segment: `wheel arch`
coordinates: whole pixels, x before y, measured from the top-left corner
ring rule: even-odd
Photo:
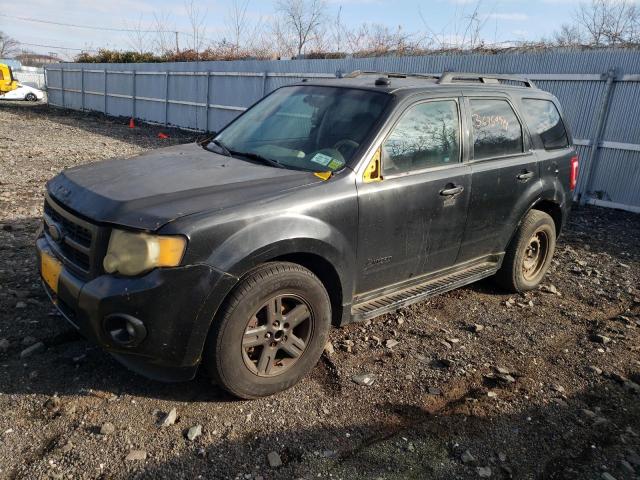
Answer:
[[[331,301],[332,313],[332,324],[338,326],[344,323],[344,315],[350,311],[352,284],[352,279],[348,272],[353,270],[348,268],[345,258],[334,247],[316,239],[287,239],[258,249],[231,266],[229,272],[238,278],[236,284],[257,267],[272,262],[289,262],[303,266],[317,276],[325,288]]]
[[[525,214],[534,209],[541,211],[548,214],[553,220],[555,225],[556,233],[556,238],[558,238],[562,229],[563,225],[563,213],[562,208],[559,203],[553,200],[545,199],[539,199]]]
[[[554,222],[554,224],[556,231],[556,239],[559,237],[564,221],[563,209],[560,203],[553,199],[537,197],[534,201],[533,200],[519,218],[504,247],[505,251],[509,247],[522,223],[525,218],[530,211],[535,209],[543,212],[549,214]]]
[[[270,261],[281,261],[294,263],[305,267],[318,277],[324,286],[330,298],[332,311],[332,325],[339,326],[342,322],[343,299],[342,282],[338,272],[332,263],[320,255],[314,253],[304,252],[284,254]]]

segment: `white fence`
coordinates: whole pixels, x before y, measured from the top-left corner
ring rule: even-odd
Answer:
[[[12,69],[15,79],[24,84],[30,86],[40,89],[46,89],[45,72],[43,68],[29,67],[22,67],[19,69]]]

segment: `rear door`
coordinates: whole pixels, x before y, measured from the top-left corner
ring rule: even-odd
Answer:
[[[536,156],[532,150],[528,132],[522,119],[508,96],[494,93],[467,97],[464,103],[469,125],[469,139],[471,147],[472,190],[468,218],[457,262],[465,261],[504,251],[521,217],[530,206],[528,202],[541,188]]]
[[[462,162],[461,134],[462,128],[460,98],[456,96],[417,101],[406,107],[380,143],[382,155],[382,181],[373,183],[358,180],[359,223],[358,230],[358,254],[359,276],[357,282],[357,292],[362,293],[406,280],[415,275],[448,267],[455,263],[466,220],[470,189],[470,167]]]

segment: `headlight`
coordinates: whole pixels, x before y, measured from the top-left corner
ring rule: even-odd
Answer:
[[[104,270],[109,273],[119,273],[123,275],[136,275],[150,270],[157,267],[171,267],[180,265],[186,246],[186,238],[182,236],[174,236],[152,235],[144,233],[135,233],[114,229],[111,233],[107,253],[103,261]]]

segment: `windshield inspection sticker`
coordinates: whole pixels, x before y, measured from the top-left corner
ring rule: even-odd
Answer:
[[[317,153],[311,158],[311,162],[317,163],[323,166],[327,166],[333,159],[329,156],[322,153]]]
[[[340,168],[344,165],[344,162],[341,161],[336,159],[332,159],[330,163],[328,165],[329,168],[333,170],[336,170]]]

